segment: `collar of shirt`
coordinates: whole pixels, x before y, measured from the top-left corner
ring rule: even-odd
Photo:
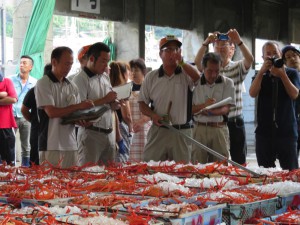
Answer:
[[[89,78],[91,78],[97,75],[97,74],[94,73],[86,67],[83,68],[83,69]]]
[[[52,72],[51,70],[48,74],[46,74],[53,83],[59,82],[59,81]],[[63,81],[64,82],[70,83],[70,81],[66,78],[64,76]]]
[[[206,75],[202,74],[200,82],[202,86],[203,85],[207,84],[205,77],[205,76]],[[214,84],[221,83],[223,82],[223,80],[221,76],[219,75]]]
[[[165,73],[164,74],[163,65],[161,65],[158,72],[159,72],[159,77],[163,77]],[[176,75],[181,73],[182,72],[182,68],[179,66],[177,66],[174,72],[175,74]]]

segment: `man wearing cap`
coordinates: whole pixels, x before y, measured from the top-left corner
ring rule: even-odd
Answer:
[[[147,161],[153,160],[157,161],[164,160],[173,160],[177,162],[183,162],[188,163],[191,159],[192,144],[179,134],[172,131],[162,125],[161,121],[170,122],[173,127],[192,137],[192,92],[200,77],[200,75],[196,68],[184,62],[182,57],[180,48],[182,44],[175,36],[170,35],[161,39],[159,43],[160,52],[159,53],[163,63],[160,68],[152,71],[147,74],[140,90],[139,103],[141,112],[152,119],[153,123],[148,133],[148,136],[144,151],[144,160]]]
[[[0,140],[1,146],[0,151],[1,161],[5,161],[11,165],[15,165],[15,135],[13,129],[17,127],[15,119],[13,115],[12,105],[17,102],[17,94],[14,87],[13,82],[9,79],[4,77],[2,73],[0,73],[0,113],[1,117],[0,122]]]
[[[245,88],[244,87],[243,82],[250,69],[254,59],[250,51],[246,45],[242,40],[237,30],[235,29],[231,29],[225,34],[221,34],[218,32],[214,32],[214,34],[208,36],[200,48],[195,58],[195,63],[200,71],[202,71],[202,60],[205,53],[210,43],[213,43],[214,47],[214,52],[218,53],[221,57],[222,61],[221,69],[220,70],[220,74],[232,79],[234,81],[236,92],[235,106],[231,106],[230,111],[228,115],[228,120],[227,124],[229,129],[230,141],[230,151],[231,159],[236,162],[240,164],[245,164],[246,162],[247,147],[246,144],[246,136],[243,116],[242,113],[243,102],[242,99],[242,93]],[[235,50],[235,46],[238,46],[243,56],[243,59],[236,61],[231,61]]]
[[[279,59],[281,56],[278,43],[273,41],[267,41],[262,48],[264,62],[261,68],[254,77],[249,91],[250,97],[257,97],[257,126],[255,131],[256,145],[256,154],[258,165],[267,168],[276,167],[275,162],[277,158],[282,169],[289,170],[297,169],[299,167],[297,153],[297,141],[298,135],[295,108],[300,86],[300,80],[297,71],[291,68],[284,68],[282,61],[280,65],[275,59]]]
[[[282,50],[282,58],[286,66],[292,68],[296,69],[298,71],[298,75],[300,75],[299,73],[300,71],[300,51],[293,46],[289,45],[286,45]],[[300,102],[300,98],[298,95],[296,107],[296,112],[298,128],[298,139],[297,144],[298,156],[299,158],[300,144]]]

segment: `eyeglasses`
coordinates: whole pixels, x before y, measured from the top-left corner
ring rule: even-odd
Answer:
[[[163,51],[164,51],[168,53],[176,53],[181,49],[177,47],[165,47],[160,50]]]

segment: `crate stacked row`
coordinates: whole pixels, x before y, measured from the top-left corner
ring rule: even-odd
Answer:
[[[286,212],[291,207],[299,207],[300,203],[294,200],[300,197],[299,171],[288,172],[277,169],[252,168],[258,173],[263,175],[255,178],[241,170],[232,166],[227,166],[221,163],[204,164],[180,164],[172,162],[151,162],[123,165],[111,165],[106,167],[92,166],[63,170],[46,165],[29,168],[16,168],[5,166],[0,166],[0,194],[3,212],[0,216],[4,221],[11,212],[27,208],[43,207],[50,210],[55,206],[63,209],[67,207],[78,207],[82,213],[57,213],[52,216],[55,221],[65,220],[73,224],[84,224],[80,218],[89,218],[97,220],[95,216],[107,216],[114,219],[119,218],[124,224],[186,224],[191,223],[200,224],[217,224],[223,222],[227,224],[250,223],[259,223],[259,219]],[[88,224],[102,224],[96,221]],[[23,215],[25,225],[27,217]],[[49,220],[52,214],[48,213]]]

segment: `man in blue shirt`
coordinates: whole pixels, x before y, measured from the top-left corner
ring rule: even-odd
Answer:
[[[255,132],[256,134],[256,154],[258,165],[267,168],[276,167],[275,162],[277,158],[282,169],[290,170],[299,169],[297,153],[297,141],[298,135],[295,108],[300,86],[300,82],[297,71],[291,68],[284,67],[278,44],[272,41],[267,41],[263,47],[263,55],[264,63],[254,78],[249,91],[250,97],[257,97],[257,127]]]
[[[15,132],[19,131],[21,144],[21,153],[22,161],[21,165],[29,167],[30,149],[30,145],[29,141],[30,133],[30,123],[22,116],[21,109],[24,98],[28,91],[33,87],[34,87],[37,81],[36,79],[30,76],[30,71],[32,70],[34,62],[32,58],[27,55],[22,55],[20,62],[19,73],[11,77],[13,84],[18,96],[18,100],[13,106],[13,113],[18,127]]]

